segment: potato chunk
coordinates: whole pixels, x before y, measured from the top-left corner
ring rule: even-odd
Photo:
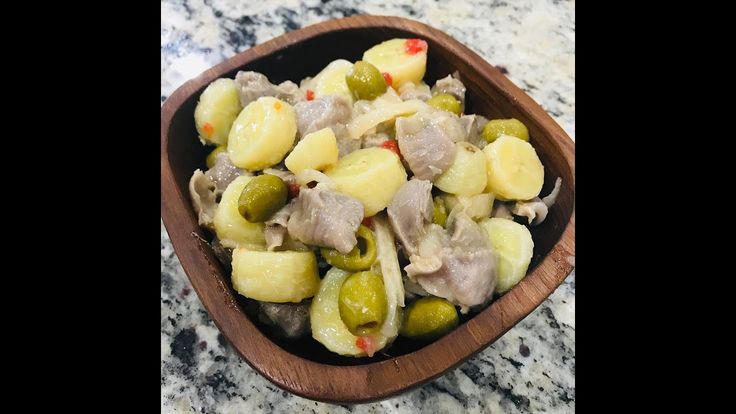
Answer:
[[[260,251],[253,251],[246,248],[240,248],[233,251],[232,268],[232,282],[235,290],[246,297],[261,301],[279,303],[292,302],[297,303],[316,294],[320,282],[315,254],[311,251],[280,251],[276,252]]]
[[[306,169],[319,170],[323,170],[338,161],[338,148],[335,135],[331,128],[328,127],[306,135],[295,147],[285,160],[285,166],[291,171],[296,174]]]
[[[229,135],[227,151],[233,164],[238,167],[250,170],[261,170],[279,163],[293,146],[297,130],[296,114],[292,106],[285,102],[272,97],[262,97],[247,105],[240,113],[234,123]]]
[[[382,72],[388,73],[392,79],[392,86],[397,89],[407,82],[412,82],[418,85],[422,80],[426,71],[427,53],[428,46],[425,41],[418,39],[397,39],[399,38],[386,41],[374,46],[365,52],[362,59],[376,66]]]
[[[214,224],[216,235],[221,240],[221,244],[226,247],[233,248],[244,246],[254,249],[265,249],[264,227],[262,223],[252,223],[247,221],[238,211],[238,201],[242,191],[249,181],[254,178],[251,176],[239,176],[227,186],[225,190],[215,212],[214,219]]]
[[[445,172],[435,179],[434,185],[445,192],[458,195],[471,196],[481,193],[486,188],[487,182],[486,157],[480,149],[473,145],[467,142],[459,142],[455,144],[457,149],[455,159],[453,163]]]
[[[335,182],[338,191],[356,198],[363,204],[366,217],[374,215],[388,206],[396,192],[406,181],[406,172],[398,156],[394,152],[383,148],[373,147],[354,151],[341,159],[333,166],[326,170],[325,174]]]
[[[232,79],[221,78],[212,82],[202,93],[195,109],[194,115],[196,128],[200,138],[205,143],[216,145],[223,145],[227,143],[229,133],[234,121],[242,109],[239,98],[237,86]]]

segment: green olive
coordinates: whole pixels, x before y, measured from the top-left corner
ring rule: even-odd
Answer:
[[[262,222],[268,219],[286,204],[288,195],[287,187],[281,178],[268,174],[263,174],[253,178],[246,184],[241,193],[238,202],[238,211],[245,219],[252,223]]]
[[[459,322],[459,317],[454,305],[444,299],[430,296],[421,298],[409,305],[405,311],[402,325],[400,329],[400,334],[405,337],[422,341],[431,341],[445,335],[457,326]]]
[[[340,317],[350,332],[357,336],[369,335],[378,331],[386,318],[387,308],[387,301],[382,277],[374,272],[366,271],[352,274],[343,283],[340,289],[338,303]]]
[[[334,249],[324,248],[320,250],[321,254],[327,263],[331,265],[347,271],[355,272],[369,269],[375,261],[377,256],[377,252],[374,233],[367,227],[361,224],[356,233],[358,244],[349,253],[343,254]]]
[[[482,137],[489,143],[494,142],[500,135],[508,135],[516,137],[525,141],[529,141],[529,133],[527,127],[520,121],[514,118],[508,119],[495,119],[488,122],[484,127],[482,131]]]
[[[438,94],[427,101],[428,105],[438,109],[443,110],[459,115],[462,113],[462,109],[461,104],[453,95],[447,94]]]
[[[346,82],[349,89],[355,98],[359,100],[372,100],[386,92],[387,88],[386,82],[378,69],[373,65],[364,61],[357,61],[353,66],[346,74]]]
[[[224,145],[220,145],[215,148],[206,158],[206,164],[207,168],[213,168],[216,162],[216,158],[218,154],[226,150],[228,146]]]
[[[447,216],[446,206],[445,205],[444,200],[439,197],[434,197],[433,202],[433,223],[437,224],[443,227],[445,227]]]

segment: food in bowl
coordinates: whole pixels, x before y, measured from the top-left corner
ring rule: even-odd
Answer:
[[[190,195],[200,225],[213,233],[212,248],[231,274],[233,287],[241,295],[258,303],[258,318],[272,327],[275,335],[294,339],[309,335],[335,354],[367,358],[387,349],[398,337],[427,343],[446,334],[458,325],[460,315],[479,311],[525,277],[535,246],[527,226],[542,224],[562,185],[559,177],[550,195],[540,198],[545,173],[526,126],[517,119],[488,120],[481,115],[465,113],[465,87],[457,74],[449,74],[431,87],[423,81],[429,45],[421,39],[392,39],[368,49],[360,61],[334,60],[312,78],[275,85],[264,74],[240,70],[233,79],[217,79],[204,90],[195,109],[195,124],[201,143],[215,147],[206,159],[207,171],[195,170],[189,183]]]

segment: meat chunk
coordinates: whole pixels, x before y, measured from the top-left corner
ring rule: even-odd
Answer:
[[[249,172],[235,167],[230,160],[227,152],[220,152],[215,158],[215,165],[204,173],[198,169],[195,171],[190,179],[189,186],[190,197],[198,217],[198,222],[200,226],[204,226],[213,230],[213,224],[214,214],[220,197],[230,183],[239,176],[244,175],[253,175]]]
[[[244,175],[252,175],[250,172],[240,169],[233,165],[227,152],[220,152],[215,158],[215,165],[204,173],[204,175],[211,179],[215,186],[215,197],[220,196],[225,190],[229,184],[239,176]]]
[[[266,76],[260,73],[251,71],[240,71],[236,74],[235,81],[238,86],[241,105],[244,107],[261,97],[268,96],[275,97],[285,101],[292,105],[305,100],[305,98],[296,84],[290,81],[286,81],[277,86],[271,83]]]
[[[485,117],[478,115],[473,114],[469,115],[464,115],[460,117],[459,121],[465,133],[465,141],[470,143],[481,149],[482,149],[488,144],[482,137],[482,131],[485,125],[489,121]]]
[[[447,232],[436,224],[430,224],[425,237],[418,247],[418,253],[410,257],[411,263],[405,267],[408,277],[416,281],[424,290],[433,295],[444,298],[461,307],[461,311],[465,313],[473,306],[481,305],[489,301],[492,297],[496,282],[496,255],[483,229],[463,212],[455,217]]]
[[[432,180],[448,169],[455,159],[456,149],[454,143],[463,140],[464,134],[457,118],[445,111],[424,111],[408,117],[401,117],[396,120],[396,135],[400,150],[403,157],[416,177],[425,180]]]
[[[298,103],[306,100],[305,93],[293,82],[288,80],[283,82],[277,86],[278,92],[276,97],[285,101],[293,106]]]
[[[284,244],[284,240],[287,230],[288,221],[294,209],[294,201],[292,201],[273,214],[268,220],[264,222],[264,235],[266,242],[268,251],[273,251],[275,248],[280,247]]]
[[[364,216],[364,209],[362,203],[355,198],[336,192],[322,188],[321,184],[312,189],[303,188],[296,199],[293,212],[288,220],[287,228],[290,237],[307,244],[333,248],[342,253],[348,253],[358,244],[355,234]]]
[[[407,255],[411,255],[417,253],[418,245],[425,233],[425,227],[432,221],[433,213],[433,202],[431,194],[432,183],[428,181],[414,178],[405,183],[395,194],[387,209],[388,218],[394,233],[400,241]]]
[[[448,94],[452,95],[459,100],[462,106],[464,107],[466,88],[462,82],[457,78],[459,77],[457,72],[455,72],[455,76],[451,75],[437,81],[431,90],[433,96],[440,94]]]
[[[355,139],[351,137],[347,128],[344,124],[335,124],[330,127],[335,135],[338,148],[338,157],[342,157],[356,150],[361,148],[361,140]]]
[[[352,115],[352,108],[350,103],[345,99],[338,95],[328,95],[309,101],[298,102],[294,107],[297,118],[298,137],[300,138],[312,132],[339,124],[346,124],[350,119]],[[336,135],[339,133],[333,129]]]
[[[405,82],[399,89],[400,99],[405,100],[418,99],[426,102],[428,100],[432,97],[431,89],[425,84],[421,84],[417,85],[412,82]]]
[[[549,195],[541,199],[537,197],[530,201],[520,201],[516,202],[512,209],[512,213],[518,216],[526,217],[530,225],[538,225],[545,220],[549,209],[555,202],[560,190],[562,180],[558,177],[556,180],[554,188]]]
[[[306,300],[299,303],[281,303],[259,302],[259,318],[262,322],[277,328],[277,333],[281,336],[292,339],[303,336],[310,330],[309,309],[311,301]]]
[[[492,210],[491,217],[504,218],[508,219],[513,220],[513,218],[511,202],[506,202],[495,200]]]
[[[214,227],[214,217],[217,204],[215,193],[215,184],[210,177],[206,176],[200,169],[197,168],[190,179],[189,186],[190,197],[194,208],[198,218],[198,225],[213,229]]]

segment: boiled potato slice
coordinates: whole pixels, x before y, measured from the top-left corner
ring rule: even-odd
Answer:
[[[353,68],[353,63],[343,59],[338,59],[329,64],[318,74],[313,78],[307,82],[307,88],[312,89],[316,98],[328,95],[339,95],[345,98],[352,104],[353,102],[353,96],[349,89],[345,78],[348,71]]]
[[[238,248],[233,251],[232,266],[232,281],[234,289],[244,296],[255,300],[278,303],[291,302],[298,303],[304,299],[312,297],[317,292],[320,282],[315,254],[311,251],[280,251],[276,252],[262,251],[253,251],[246,248]]]
[[[331,128],[327,128],[307,134],[295,147],[285,160],[285,166],[291,171],[296,174],[305,169],[322,170],[338,161],[338,148],[335,135]]]
[[[512,136],[502,135],[483,149],[487,162],[488,179],[487,190],[493,193],[501,200],[531,200],[540,193],[544,180],[544,168],[535,150],[530,143]]]
[[[205,143],[217,145],[223,145],[227,143],[228,138],[231,127],[242,108],[239,98],[237,86],[233,79],[224,78],[220,78],[211,83],[202,93],[194,111],[195,125],[200,138]]]
[[[292,106],[285,102],[273,97],[262,97],[247,105],[240,113],[234,123],[229,135],[227,151],[233,164],[238,167],[250,170],[259,170],[278,164],[293,146],[297,130],[296,114]]]
[[[374,46],[365,52],[362,59],[377,67],[379,71],[389,73],[392,79],[392,87],[399,89],[405,83],[410,81],[418,85],[422,80],[426,70],[427,54],[427,43],[418,39],[397,39],[399,38],[386,41]]]
[[[354,151],[342,158],[334,165],[326,170],[325,174],[334,181],[339,192],[352,196],[361,201],[364,207],[366,217],[372,216],[387,207],[396,192],[406,181],[406,172],[398,156],[394,152],[383,148],[373,147]]]
[[[514,286],[525,276],[533,254],[534,243],[527,227],[508,219],[495,217],[483,220],[479,223],[486,231],[493,246],[497,253],[497,282],[495,291],[499,293],[506,292]]]
[[[455,159],[453,163],[445,172],[435,179],[434,185],[445,192],[458,195],[471,196],[482,193],[487,184],[486,160],[482,151],[475,146],[467,142],[459,142],[455,144],[457,149]]]
[[[253,249],[264,250],[265,246],[264,228],[262,223],[250,223],[238,212],[238,201],[243,189],[253,177],[249,176],[240,176],[230,183],[223,193],[222,198],[216,209],[214,217],[214,224],[216,235],[220,239],[223,246],[233,248],[244,246]]]

